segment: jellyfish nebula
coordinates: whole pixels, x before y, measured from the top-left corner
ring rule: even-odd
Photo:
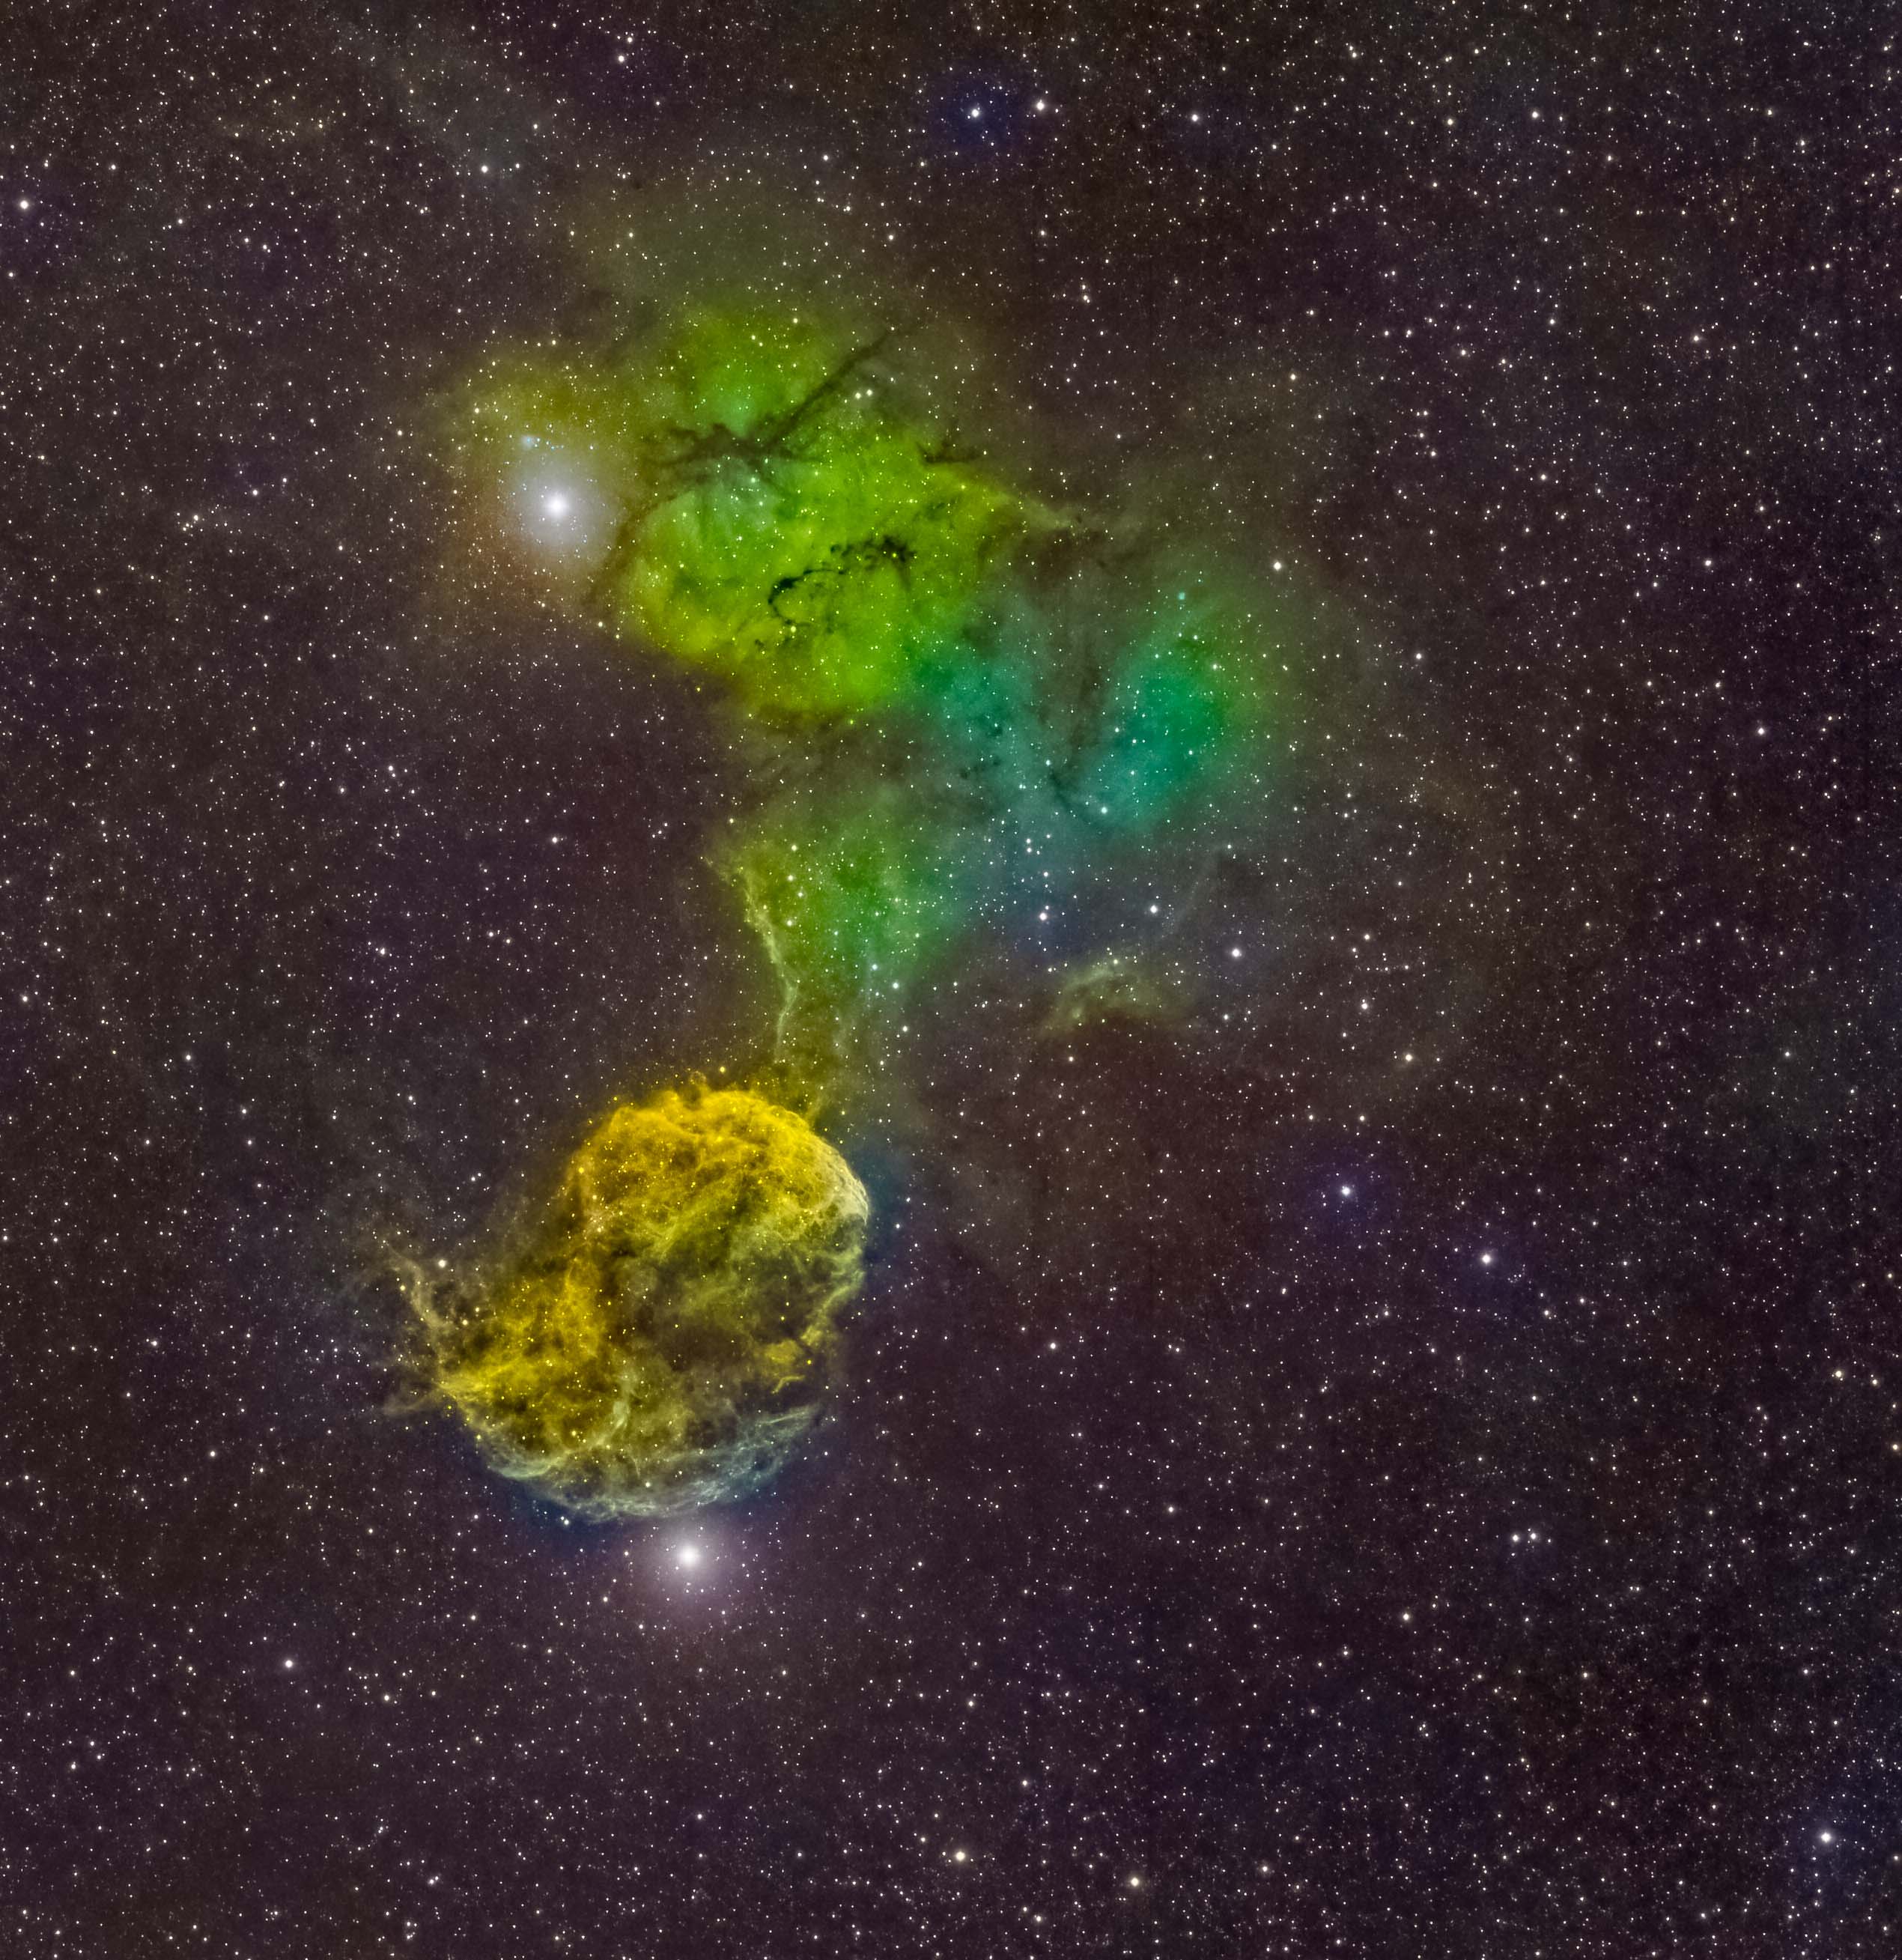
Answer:
[[[745,1496],[773,1478],[816,1417],[836,1344],[838,1316],[860,1288],[869,1207],[865,1191],[844,1160],[799,1114],[750,1090],[694,1086],[613,1107],[573,1154],[553,1198],[520,1241],[494,1264],[432,1291],[418,1281],[415,1296],[427,1393],[461,1418],[491,1465],[577,1513],[597,1518],[673,1514]]]
[[[460,1415],[494,1467],[572,1510],[598,1516],[675,1513],[746,1494],[771,1479],[816,1419],[841,1311],[862,1287],[868,1202],[850,1166],[788,1103],[845,1115],[897,1083],[917,1006],[988,963],[1045,998],[1049,1026],[1178,1014],[1188,991],[1166,955],[1153,891],[1192,891],[1211,858],[1270,822],[1277,792],[1269,742],[1292,624],[1256,576],[1111,512],[1059,509],[953,436],[945,386],[908,357],[905,336],[801,305],[737,298],[692,306],[600,352],[530,350],[488,359],[450,396],[448,452],[476,507],[542,547],[571,607],[647,665],[671,666],[702,689],[746,794],[712,859],[778,985],[770,1061],[752,1090],[680,1090],[612,1110],[579,1149],[540,1223],[499,1263],[414,1290],[431,1398]]]

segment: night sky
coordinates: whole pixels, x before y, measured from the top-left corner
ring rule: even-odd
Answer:
[[[1902,1952],[1902,914],[1898,819],[1897,50],[1875,9],[979,4],[84,5],[22,6],[0,60],[0,1951],[29,1960],[1122,1955],[1501,1960]],[[561,1211],[611,1110],[765,1121],[825,1193],[837,1328],[693,1351],[693,1368],[777,1368],[794,1442],[711,1501],[650,1502],[652,1454],[533,1472],[460,1390],[445,1346],[572,1256]],[[646,1266],[612,1230],[590,1286],[646,1341],[697,1283],[754,1306],[816,1285],[796,1235],[735,1255],[732,1210],[682,1236],[648,1172]],[[751,623],[659,578],[655,511]]]

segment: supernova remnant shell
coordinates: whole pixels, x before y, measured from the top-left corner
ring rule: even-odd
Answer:
[[[458,1284],[415,1292],[430,1393],[463,1419],[491,1465],[572,1511],[595,1518],[676,1513],[745,1496],[771,1479],[815,1420],[830,1370],[839,1313],[861,1287],[869,1209],[866,1192],[844,1159],[798,1114],[751,1090],[695,1086],[614,1107],[574,1153],[552,1201],[512,1255]]]

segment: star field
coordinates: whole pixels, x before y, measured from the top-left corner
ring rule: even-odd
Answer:
[[[1902,1196],[1897,1185],[1896,223],[1897,47],[1853,9],[1361,8],[355,4],[40,8],[15,22],[0,174],[0,1309],[10,1581],[0,1705],[0,1949],[37,1960],[368,1956],[1209,1955],[1846,1960],[1902,1949]],[[720,867],[880,733],[746,746],[717,671],[643,656],[590,583],[621,519],[615,455],[520,436],[472,502],[461,409],[488,362],[599,363],[742,274],[770,301],[885,306],[949,374],[971,465],[1140,552],[1228,567],[1261,617],[1261,749],[1118,855],[1078,843],[1136,764],[1078,813],[1029,792],[1056,708],[983,759],[1014,785],[972,828],[956,956],[906,972],[835,1141],[870,1196],[867,1269],[823,1421],[766,1488],[682,1516],[590,1520],[506,1479],[407,1376],[391,1247],[450,1266],[523,1217],[611,1099],[755,1066],[780,997]],[[1094,698],[1083,630],[1037,670],[1080,727]],[[916,842],[917,805],[884,802],[868,827]]]

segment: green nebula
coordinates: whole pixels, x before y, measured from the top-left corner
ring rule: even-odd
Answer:
[[[1257,628],[1245,608],[1229,599],[1178,590],[1166,600],[1071,587],[1036,595],[1006,594],[959,641],[940,649],[922,667],[905,708],[934,782],[973,816],[1003,814],[1035,824],[1047,813],[1085,824],[1105,853],[1181,840],[1260,803],[1270,712]]]
[[[1020,645],[983,649],[968,638],[942,645],[921,666],[907,708],[923,754],[939,783],[977,811],[1010,803],[1051,771],[1046,705],[1038,699],[1038,671]]]
[[[593,1517],[668,1515],[743,1496],[771,1479],[814,1422],[831,1370],[840,1313],[861,1288],[867,1195],[844,1159],[797,1113],[752,1091],[693,1087],[615,1107],[584,1141],[526,1240],[495,1268],[448,1287],[412,1287],[430,1394],[462,1418],[493,1468],[575,1513]]]
[[[779,982],[782,1001],[778,1029],[778,1057],[801,1086],[815,1092],[852,1054],[873,1013],[903,1005],[908,989],[965,924],[967,905],[953,861],[956,838],[939,827],[924,825],[895,788],[848,800],[835,795],[819,815],[789,806],[756,819],[725,854],[724,867]]]
[[[886,707],[910,689],[921,661],[959,628],[984,584],[1028,536],[1057,524],[1054,515],[962,454],[893,371],[885,332],[856,336],[838,321],[794,307],[739,304],[687,309],[654,342],[593,358],[491,363],[463,397],[453,446],[464,465],[505,473],[525,447],[573,463],[619,512],[615,534],[600,557],[593,596],[622,632],[694,671],[717,679],[742,714],[781,724],[849,720]]]
[[[1123,521],[1064,515],[953,440],[899,335],[858,327],[817,307],[749,301],[689,307],[603,352],[492,360],[458,394],[452,454],[470,482],[572,578],[570,593],[622,641],[707,682],[736,776],[752,784],[714,859],[778,986],[771,1052],[749,1090],[690,1089],[615,1108],[576,1152],[546,1212],[507,1258],[457,1284],[414,1289],[432,1395],[462,1419],[495,1468],[587,1515],[661,1515],[743,1495],[770,1479],[815,1420],[835,1350],[837,1316],[861,1287],[869,1204],[863,1186],[808,1116],[865,1097],[902,1104],[905,1085],[882,1083],[927,994],[965,971],[1011,976],[1026,1028],[1069,1039],[1181,1017],[1194,982],[1163,943],[1212,862],[1265,822],[1285,646],[1301,622],[1233,564]],[[591,522],[553,533],[529,515],[566,470]]]
[[[1105,692],[1101,721],[1078,787],[1083,803],[1115,830],[1150,833],[1191,807],[1232,794],[1236,773],[1254,750],[1262,721],[1260,697],[1233,645],[1200,622],[1150,632],[1128,648]]]

